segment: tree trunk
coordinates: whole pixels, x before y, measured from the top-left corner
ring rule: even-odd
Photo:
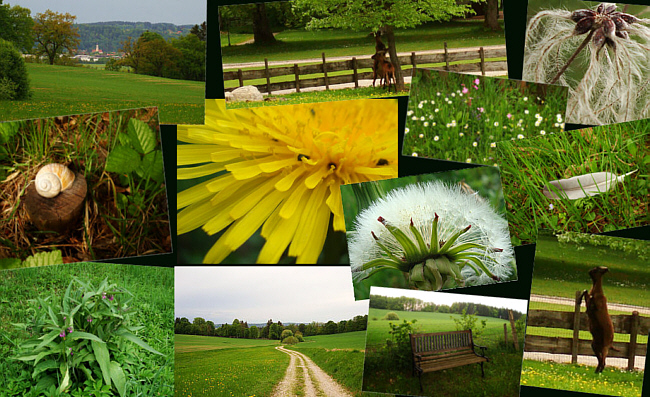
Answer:
[[[485,12],[484,27],[496,32],[497,31],[501,31],[501,28],[498,22],[498,17],[499,13],[498,6],[498,0],[487,0],[485,4]]]
[[[272,44],[276,42],[276,40],[271,30],[268,19],[264,3],[256,3],[253,15],[253,19],[254,41],[255,44]]]
[[[384,25],[383,29],[385,38],[386,38],[391,62],[395,69],[396,91],[405,91],[404,79],[402,71],[397,54],[395,42],[395,38],[392,26],[388,25]]]

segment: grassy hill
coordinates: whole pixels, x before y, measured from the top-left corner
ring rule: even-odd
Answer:
[[[205,83],[168,79],[149,76],[87,68],[37,64],[27,64],[33,95],[32,99],[24,101],[0,101],[0,120],[4,121],[89,113],[154,106],[159,106],[160,122],[164,124],[186,123],[191,124],[203,124],[204,113]]]

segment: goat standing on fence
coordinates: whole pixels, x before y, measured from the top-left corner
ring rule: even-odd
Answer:
[[[392,83],[395,87],[395,69],[393,65],[390,61],[386,60],[386,56],[387,50],[382,51],[378,52],[371,57],[374,61],[373,87],[375,86],[375,81],[378,76],[380,78],[380,82],[383,87],[387,87],[390,92],[391,80],[392,78]]]
[[[598,365],[595,372],[598,373],[602,372],[605,366],[605,362],[609,349],[613,347],[614,328],[607,308],[607,300],[604,294],[602,286],[602,278],[604,274],[608,272],[608,268],[603,266],[597,266],[590,270],[589,274],[593,281],[592,287],[590,291],[585,290],[581,297],[585,297],[586,310],[589,320],[589,328],[592,335],[592,348],[598,360]]]

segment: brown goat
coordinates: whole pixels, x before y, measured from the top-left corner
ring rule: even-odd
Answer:
[[[394,86],[395,84],[395,69],[392,63],[386,60],[386,50],[375,53],[371,58],[374,60],[373,75],[373,88],[375,85],[376,77],[380,77],[380,82],[383,87],[388,87],[390,92],[391,78]]]
[[[590,291],[585,290],[581,296],[585,298],[586,310],[589,320],[589,328],[592,335],[592,348],[598,360],[598,365],[595,372],[597,373],[602,372],[605,366],[605,361],[610,348],[613,348],[614,329],[607,307],[607,300],[604,294],[602,286],[602,278],[604,274],[608,272],[608,268],[603,266],[597,266],[590,270],[589,274],[593,281],[592,287]]]

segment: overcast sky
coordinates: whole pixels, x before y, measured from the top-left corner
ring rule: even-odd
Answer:
[[[371,295],[380,295],[390,297],[412,297],[427,302],[435,303],[437,305],[450,305],[455,302],[464,302],[481,304],[498,308],[506,308],[518,311],[522,313],[527,313],[527,300],[503,298],[499,298],[487,296],[480,296],[438,292],[421,291],[413,290],[396,289],[380,287],[371,287]]]
[[[68,13],[77,16],[76,23],[82,23],[117,21],[142,22],[150,22],[154,23],[161,22],[172,23],[178,25],[199,24],[206,20],[206,14],[207,0],[54,0],[4,0],[3,4],[17,5],[30,9],[33,17],[36,13],[42,13],[48,9],[61,13]]]
[[[201,317],[216,324],[231,323],[235,318],[252,323],[266,323],[270,318],[275,321],[308,323],[314,321],[321,322],[346,320],[358,315],[368,314],[368,300],[355,302],[353,294],[351,272],[348,266],[326,266],[314,267],[292,266],[220,267],[199,266],[195,267],[180,266],[175,268],[175,309],[176,317],[186,317],[191,321],[196,317]]]

